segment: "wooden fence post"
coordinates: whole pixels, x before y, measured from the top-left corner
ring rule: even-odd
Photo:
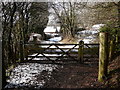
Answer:
[[[85,42],[81,41],[79,42],[78,55],[78,60],[81,62],[79,63],[83,63],[83,55],[84,43]]]
[[[98,81],[102,81],[106,78],[107,74],[108,60],[108,54],[109,56],[108,51],[108,33],[101,32],[99,35],[100,44],[99,53],[99,70],[98,77]]]

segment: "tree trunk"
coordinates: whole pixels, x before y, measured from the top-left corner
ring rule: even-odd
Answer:
[[[7,84],[6,79],[6,68],[5,65],[6,67],[5,62],[5,52],[4,51],[5,45],[4,41],[5,42],[4,38],[5,32],[5,28],[3,29],[2,38],[2,88],[3,90],[6,84]]]
[[[20,62],[24,61],[24,57],[23,46],[23,41],[20,41]]]
[[[118,27],[120,30],[120,0],[118,3],[118,21],[119,27]],[[118,31],[118,35],[119,33],[118,38],[118,42],[120,42],[120,32],[119,34],[120,31]]]
[[[109,61],[111,61],[113,57],[114,51],[115,47],[114,49],[115,45],[114,47],[115,44],[113,40],[111,40],[109,46],[110,44],[109,51]]]
[[[13,6],[12,10],[13,9],[11,12],[10,21],[10,26],[8,38],[8,49],[9,51],[8,56],[9,62],[11,62],[13,58],[12,57],[11,55],[14,55],[12,54],[13,50],[12,52],[12,46],[10,45],[12,45],[11,41],[12,43],[11,32],[12,34],[13,24],[13,20],[14,14],[16,10],[16,3],[14,1]]]

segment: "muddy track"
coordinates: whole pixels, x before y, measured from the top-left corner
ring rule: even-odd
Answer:
[[[43,88],[99,88],[103,87],[103,83],[99,83],[97,80],[98,72],[98,64],[99,63],[94,63],[90,64],[86,62],[86,65],[85,63],[83,64],[67,64],[63,65],[63,68],[60,68],[56,70],[54,70],[50,79],[50,80],[47,81]],[[94,62],[95,62],[95,61],[91,61]],[[98,59],[97,61],[98,62]]]

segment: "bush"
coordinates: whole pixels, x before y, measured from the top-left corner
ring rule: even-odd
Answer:
[[[117,39],[119,35],[120,37],[119,27],[111,23],[112,24],[108,23],[110,24],[107,24],[104,26],[100,28],[100,32],[104,32],[108,33],[108,41],[110,42],[112,39],[114,42],[115,45],[116,43],[115,47],[115,51],[118,51],[116,52],[120,51],[120,44],[117,44],[118,40]]]
[[[120,29],[114,25],[115,24],[109,23],[100,28],[100,32],[104,32],[109,33],[110,38],[116,39],[115,38],[118,33],[118,29]]]

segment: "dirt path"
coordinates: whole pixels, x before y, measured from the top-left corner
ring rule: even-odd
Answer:
[[[24,90],[22,89],[29,90],[38,90],[42,88],[71,88],[69,89],[74,88],[101,88],[110,87],[108,88],[113,87],[120,87],[120,80],[119,82],[120,74],[120,64],[119,66],[120,60],[120,56],[114,60],[111,63],[110,61],[109,67],[108,67],[110,71],[109,74],[110,75],[106,82],[104,84],[104,82],[102,83],[98,82],[97,78],[98,76],[98,59],[89,59],[84,62],[84,64],[76,63],[72,64],[74,63],[68,64],[70,63],[60,65],[59,64],[57,68],[53,70],[52,75],[53,76],[49,75],[48,76],[48,71],[45,70],[36,76],[36,81],[41,82],[41,80],[44,80],[46,82],[43,87],[37,88],[35,88],[36,86],[35,87],[33,86],[22,87],[10,89],[11,90]]]
[[[50,80],[48,81],[47,82],[44,86],[43,88],[101,88],[103,85],[103,83],[99,83],[97,80],[98,73],[98,60],[94,61],[91,62],[95,62],[90,64],[89,65],[89,61],[87,64],[69,64],[63,65],[63,68],[60,68],[54,71]],[[96,61],[97,63],[95,63]]]

